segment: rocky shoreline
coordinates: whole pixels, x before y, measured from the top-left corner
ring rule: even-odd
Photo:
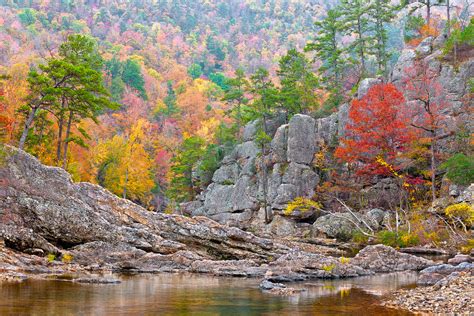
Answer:
[[[402,289],[392,294],[388,300],[382,304],[388,307],[407,310],[417,314],[456,315],[474,315],[474,277],[473,270],[461,272],[454,272],[431,286],[425,287],[418,287],[414,289]]]

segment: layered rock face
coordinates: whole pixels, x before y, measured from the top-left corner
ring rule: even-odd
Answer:
[[[7,158],[0,167],[0,256],[0,276],[10,272],[58,273],[83,271],[105,271],[170,272],[182,271],[231,276],[265,277],[270,280],[291,281],[325,277],[349,277],[371,274],[378,268],[368,263],[378,251],[383,255],[385,248],[371,250],[367,260],[362,258],[355,264],[344,262],[338,258],[328,255],[330,248],[288,241],[284,244],[274,240],[262,238],[234,227],[222,225],[206,217],[189,217],[151,212],[129,201],[117,197],[101,187],[88,183],[73,183],[69,174],[59,168],[42,165],[37,159],[22,151],[11,147],[6,147]],[[415,257],[397,253],[393,249],[390,260],[397,260],[401,255],[406,262],[405,269],[419,269],[432,265],[430,261],[417,262]],[[45,255],[61,260],[47,260]]]

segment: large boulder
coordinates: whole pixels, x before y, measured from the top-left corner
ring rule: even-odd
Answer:
[[[401,253],[390,247],[380,244],[378,245],[370,245],[361,250],[351,261],[352,264],[374,272],[381,272],[385,273],[390,272],[412,270],[420,270],[436,264],[433,261],[420,257],[405,253]]]
[[[375,85],[382,83],[382,80],[377,78],[365,78],[360,82],[357,93],[357,97],[360,99],[364,97],[367,93],[369,89]]]
[[[362,214],[358,214],[355,216],[348,212],[343,212],[339,213],[331,213],[317,218],[313,225],[314,232],[317,234],[323,234],[327,237],[332,238],[336,238],[342,240],[349,240],[359,228],[366,230],[368,224],[373,230],[377,230],[379,227],[378,219],[373,219]]]

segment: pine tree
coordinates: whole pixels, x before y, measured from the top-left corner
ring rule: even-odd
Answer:
[[[375,38],[375,43],[374,48],[378,66],[378,72],[381,74],[387,75],[387,63],[390,56],[389,52],[387,50],[387,39],[388,41],[387,32],[384,26],[388,23],[394,18],[395,14],[395,7],[391,5],[391,0],[373,0],[370,5],[369,10],[370,20],[373,25],[373,29]]]
[[[235,72],[235,77],[226,80],[226,84],[228,88],[223,97],[222,100],[231,104],[231,111],[235,116],[235,121],[236,119],[238,134],[240,132],[242,125],[242,107],[248,103],[248,100],[245,96],[245,92],[249,84],[245,76],[243,69],[239,68]]]
[[[313,110],[319,105],[315,96],[315,90],[320,86],[317,78],[311,70],[311,66],[309,61],[303,53],[299,52],[295,49],[290,49],[286,55],[282,57],[279,63],[279,69],[277,73],[280,79],[281,84],[280,95],[280,99],[288,115],[306,112],[310,110]]]
[[[369,11],[369,2],[366,0],[341,0],[340,9],[342,14],[343,28],[344,32],[349,35],[355,35],[356,37],[352,43],[350,44],[348,48],[351,53],[355,53],[358,57],[358,61],[361,65],[360,76],[363,77],[366,75],[367,61],[370,52],[369,48],[373,45],[373,38],[370,34]]]
[[[260,124],[256,140],[261,149],[260,168],[259,168],[262,175],[263,201],[263,205],[265,213],[265,220],[267,224],[271,221],[271,215],[268,206],[268,177],[267,166],[265,159],[268,153],[268,144],[271,140],[268,129],[268,118],[273,112],[278,99],[278,91],[270,80],[268,71],[264,68],[260,67],[251,78],[251,86],[250,91],[253,95],[253,101],[251,104],[251,108]]]
[[[341,86],[342,74],[344,62],[344,56],[343,58],[344,49],[340,45],[340,36],[343,29],[342,24],[340,20],[341,14],[338,9],[332,9],[327,11],[327,17],[321,21],[315,22],[315,26],[318,28],[318,32],[314,42],[310,43],[306,46],[305,51],[312,51],[316,52],[316,57],[323,63],[318,70],[326,75],[322,79],[330,89],[336,89]]]

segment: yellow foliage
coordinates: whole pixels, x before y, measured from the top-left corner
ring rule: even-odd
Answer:
[[[336,266],[335,264],[330,264],[332,265],[324,265],[323,264],[322,269],[327,272],[332,272]]]
[[[298,211],[304,212],[308,211],[312,209],[321,209],[322,207],[321,203],[302,197],[297,197],[287,205],[286,209],[282,212],[286,215],[290,215],[296,210],[300,210]]]
[[[145,150],[143,142],[145,138],[144,129],[145,121],[141,118],[132,128],[128,138],[121,135],[115,135],[113,138],[99,144],[95,150],[95,162],[102,171],[103,177],[103,185],[115,194],[131,199],[146,202],[146,196],[154,186],[154,181],[152,175],[153,161]]]
[[[56,259],[56,255],[54,254],[48,254],[47,257],[48,262],[50,262],[50,263],[54,261]]]
[[[340,263],[343,264],[348,264],[350,262],[350,258],[342,257],[340,257]]]
[[[459,203],[448,206],[445,210],[446,217],[447,216],[451,218],[457,218],[461,220],[465,223],[471,226],[474,222],[474,207],[466,202],[461,202],[463,203]]]
[[[63,255],[62,258],[62,262],[65,263],[71,263],[73,259],[73,256],[71,254],[67,253]]]

